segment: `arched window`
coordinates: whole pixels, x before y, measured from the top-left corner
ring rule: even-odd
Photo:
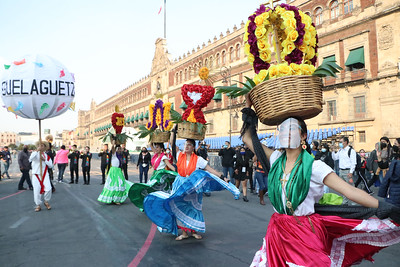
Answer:
[[[305,11],[305,14],[311,17],[311,13],[307,11],[306,13]]]
[[[204,63],[206,63],[203,65],[208,66],[208,59],[205,59]]]
[[[184,80],[186,81],[188,79],[187,70],[186,68],[184,71]]]
[[[179,76],[179,80],[181,84],[182,82],[182,71],[180,71]]]
[[[220,60],[220,55],[218,52],[216,55],[216,63],[218,67],[221,63]]]
[[[189,68],[189,80],[193,78],[192,77],[193,73],[192,74],[193,71],[191,65]]]
[[[353,8],[353,1],[351,0],[345,0],[343,1],[344,9],[344,14],[346,14],[352,12]]]
[[[240,59],[240,48],[241,48],[240,44],[237,44],[236,47],[236,59]]]
[[[330,5],[330,18],[333,19],[337,18],[339,15],[339,4],[337,0],[333,1],[332,1]]]
[[[212,68],[214,64],[214,61],[213,56],[210,56],[210,61],[209,59],[210,64],[209,62],[210,68]]]
[[[225,50],[223,51],[222,52],[222,64],[225,65],[226,63],[226,54]]]
[[[199,61],[199,67],[200,69],[203,65],[203,62],[201,61]]]
[[[175,78],[175,84],[178,84],[179,83],[178,76],[180,74],[176,73]]]
[[[229,50],[229,61],[232,62],[234,58],[234,52],[232,51],[234,51],[233,47],[230,47]]]
[[[323,21],[322,14],[322,9],[323,8],[320,7],[316,8],[314,12],[315,24],[316,26],[321,25]]]

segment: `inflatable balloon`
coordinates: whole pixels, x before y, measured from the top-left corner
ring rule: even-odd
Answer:
[[[28,55],[8,65],[4,65],[5,69],[1,79],[1,93],[2,99],[7,110],[14,113],[19,116],[24,118],[41,120],[57,116],[62,114],[70,108],[75,95],[75,82],[73,74],[69,72],[65,66],[56,60],[46,55]]]

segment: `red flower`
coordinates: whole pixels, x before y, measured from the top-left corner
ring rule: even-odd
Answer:
[[[116,134],[120,134],[121,133],[125,123],[124,120],[124,115],[120,113],[113,113],[111,119],[112,125],[116,132]]]
[[[215,93],[215,89],[211,86],[192,85],[184,84],[181,90],[181,93],[184,101],[188,107],[183,114],[182,119],[186,121],[193,109],[193,114],[197,122],[204,124],[206,123],[203,112],[202,113],[201,109],[207,106],[211,101]],[[191,92],[192,93],[200,93],[201,96],[194,105],[192,98],[187,94]]]

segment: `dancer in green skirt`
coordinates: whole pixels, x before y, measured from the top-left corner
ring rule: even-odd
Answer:
[[[128,195],[129,190],[132,184],[132,183],[126,180],[122,171],[120,167],[121,165],[121,149],[120,145],[115,145],[115,141],[113,139],[111,166],[108,172],[106,181],[103,190],[98,198],[98,201],[109,204],[112,203],[119,205],[125,201]]]

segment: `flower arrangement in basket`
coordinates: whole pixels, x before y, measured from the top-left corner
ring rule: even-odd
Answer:
[[[115,107],[115,111],[112,115],[111,117],[112,129],[109,131],[107,133],[104,137],[101,137],[102,141],[102,142],[106,142],[108,139],[113,140],[115,140],[116,145],[117,144],[122,144],[126,143],[127,139],[133,139],[125,133],[122,133],[122,130],[125,125],[125,120],[124,115],[119,111],[119,107],[117,104]]]
[[[145,138],[146,136],[150,136],[150,142],[157,143],[169,142],[170,132],[173,126],[173,121],[170,119],[171,105],[169,102],[165,103],[159,98],[154,104],[149,104],[149,117],[150,121],[145,125],[139,126],[139,130],[136,134],[140,138]]]
[[[320,77],[331,76],[335,77],[341,68],[334,61],[325,61],[316,69],[318,45],[318,36],[311,18],[296,7],[285,4],[281,4],[274,7],[271,0],[270,7],[262,5],[249,18],[246,24],[244,38],[245,45],[244,50],[248,60],[256,74],[253,79],[246,77],[246,83],[239,82],[244,88],[223,86],[219,87],[217,93],[226,93],[231,97],[235,97],[249,93],[252,103],[261,122],[268,125],[273,125],[290,116],[296,116],[306,119],[314,117],[322,111],[322,82]],[[274,49],[276,62],[272,62],[272,46]]]
[[[178,112],[174,111],[171,114],[174,122],[178,124],[178,130],[177,134],[179,138],[201,140],[203,140],[205,136],[207,122],[206,121],[203,113],[202,108],[206,107],[211,101],[215,93],[214,87],[207,85],[206,86],[194,84],[185,84],[181,89],[181,93],[184,101],[187,107],[182,116]],[[206,77],[202,78],[200,70],[199,75],[201,79],[207,81]]]

